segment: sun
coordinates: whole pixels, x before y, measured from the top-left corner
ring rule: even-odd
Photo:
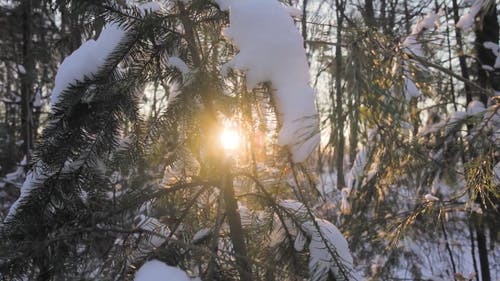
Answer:
[[[238,132],[238,131],[233,128],[227,127],[225,127],[221,133],[220,137],[220,141],[223,148],[228,151],[232,151],[237,150],[239,146],[241,141],[241,138]]]

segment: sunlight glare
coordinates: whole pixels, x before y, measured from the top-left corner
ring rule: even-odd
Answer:
[[[220,141],[224,149],[229,151],[233,151],[237,149],[240,143],[240,136],[238,132],[234,129],[225,127],[220,136]]]

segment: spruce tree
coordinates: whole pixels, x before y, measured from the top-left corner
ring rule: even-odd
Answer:
[[[18,199],[13,205],[0,228],[2,256],[0,260],[1,279],[60,280],[132,280],[137,269],[147,261],[155,259],[181,268],[205,280],[283,280],[309,277],[313,280],[351,280],[353,263],[345,240],[334,224],[316,217],[309,204],[315,200],[309,193],[314,184],[309,170],[297,162],[293,149],[302,149],[300,144],[310,138],[310,129],[287,147],[277,147],[279,127],[296,125],[282,118],[281,113],[288,108],[276,103],[274,84],[264,83],[249,92],[244,85],[247,81],[237,70],[221,76],[221,67],[234,53],[233,46],[222,37],[221,27],[228,22],[228,14],[220,10],[219,3],[198,0],[189,2],[179,1],[162,8],[156,1],[137,6],[95,4],[105,10],[105,25],[95,41],[88,41],[61,63],[51,98],[51,114],[37,145]],[[244,135],[240,151],[228,158],[218,138],[229,121]],[[261,139],[253,138],[255,133],[261,133]]]

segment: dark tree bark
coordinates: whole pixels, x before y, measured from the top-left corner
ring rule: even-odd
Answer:
[[[494,67],[496,57],[494,55],[492,51],[484,47],[484,42],[492,42],[496,44],[499,42],[499,25],[497,15],[496,5],[491,5],[488,10],[484,12],[483,19],[480,24],[476,29],[475,49],[477,53],[478,63],[477,71],[478,75],[478,84],[485,88],[491,87],[496,90],[500,90],[499,83],[500,69],[494,69],[494,71],[487,73],[482,67],[482,65],[486,65]],[[476,222],[476,233],[482,281],[491,281],[491,277],[490,273],[487,243],[485,231],[486,228],[484,219]],[[477,203],[481,204],[483,211],[486,215],[487,218],[491,209],[496,210],[495,206],[484,206],[478,197]],[[479,93],[475,95],[486,105],[488,101],[488,97],[485,94]],[[495,232],[495,222],[497,219],[494,214],[490,221],[491,231]],[[490,196],[491,198],[495,198],[494,196]]]
[[[460,29],[455,28],[455,35],[458,49],[459,57],[459,63],[462,75],[465,79],[469,80],[469,70],[466,62],[466,58],[464,53],[462,35]],[[453,13],[454,23],[457,24],[460,18],[459,13],[459,8],[457,0],[452,0]],[[468,105],[472,100],[472,95],[470,86],[466,83],[465,83],[466,105]]]
[[[497,10],[495,5],[491,5],[490,9],[484,13],[483,21],[481,21],[481,25],[477,27],[475,34],[476,35],[475,42],[475,46],[479,65],[477,69],[478,73],[478,84],[484,87],[491,87],[496,90],[500,90],[500,69],[495,69],[495,72],[487,73],[482,67],[482,65],[486,65],[494,67],[495,61],[496,58],[491,50],[487,49],[482,45],[486,42],[499,43],[499,25],[497,17]],[[486,106],[487,102],[487,96],[483,94],[479,94],[480,99]]]
[[[222,187],[227,218],[230,230],[230,236],[233,247],[237,268],[241,281],[251,281],[252,279],[251,267],[248,258],[247,248],[244,239],[244,233],[242,227],[241,218],[239,213],[233,185],[233,179],[230,170],[231,166],[228,159],[224,159],[224,165],[223,173],[225,171],[225,176],[223,174]]]
[[[350,115],[350,124],[349,143],[349,158],[351,165],[353,164],[356,156],[358,139],[359,121],[360,116],[359,112],[361,92],[360,85],[359,87],[361,76],[360,71],[359,54],[360,52],[357,43],[353,43],[352,47],[353,71],[354,75],[353,80],[353,91],[352,95],[353,97],[350,101],[351,107],[349,111]]]
[[[303,0],[302,11],[302,19],[301,28],[302,36],[304,41],[303,45],[306,50],[307,44],[307,10],[308,0]]]
[[[364,11],[363,15],[364,19],[365,22],[368,27],[375,27],[375,17],[374,13],[373,0],[365,0],[364,5]]]
[[[342,37],[345,2],[344,0],[335,0],[336,7],[337,29],[336,35],[337,41],[335,52],[335,64],[336,68],[335,89],[335,93],[336,107],[335,111],[337,124],[336,129],[337,137],[336,152],[335,150],[336,157],[337,179],[337,188],[342,189],[345,184],[344,173],[343,168],[345,139],[344,134],[344,125],[343,104],[342,81],[342,77],[344,73],[343,69],[342,48]],[[336,130],[332,130],[333,133]]]
[[[35,63],[33,51],[33,42],[32,40],[33,30],[32,26],[33,0],[27,0],[22,2],[22,15],[23,37],[22,52],[23,64],[25,71],[19,71],[21,78],[21,115],[22,139],[24,142],[22,146],[22,150],[29,163],[30,157],[30,152],[33,146],[32,102],[33,96],[33,83],[35,75]]]

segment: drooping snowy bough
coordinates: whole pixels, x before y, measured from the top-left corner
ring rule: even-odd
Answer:
[[[92,78],[108,67],[108,60],[117,50],[120,45],[127,41],[128,31],[126,30],[116,22],[109,22],[104,27],[96,40],[90,39],[85,42],[69,56],[64,59],[57,72],[54,85],[51,96],[51,101],[52,111],[57,116],[47,122],[47,129],[55,129],[55,124],[61,121],[55,108],[58,107],[64,95],[69,93],[71,88]],[[81,156],[80,159],[73,160],[69,159],[62,160],[60,167],[48,169],[47,164],[40,160],[34,163],[25,180],[21,188],[19,197],[11,206],[7,215],[4,219],[4,222],[10,222],[36,189],[41,186],[50,178],[56,176],[60,179],[65,175],[82,167],[84,160],[87,156]],[[143,17],[148,13],[161,11],[162,7],[159,3],[154,1],[137,6]]]
[[[248,90],[252,89],[262,82],[271,82],[274,89],[273,96],[282,124],[278,138],[279,144],[288,147],[292,155],[293,162],[297,163],[306,160],[319,141],[317,112],[314,91],[309,85],[309,69],[303,44],[303,40],[293,21],[289,9],[275,0],[216,0],[221,9],[230,9],[230,26],[224,31],[224,35],[236,45],[240,51],[233,59],[223,67],[223,72],[230,68],[246,72]]]
[[[287,229],[292,230],[296,233],[294,247],[296,251],[302,251],[308,242],[309,254],[309,264],[310,280],[320,281],[327,280],[332,274],[336,280],[361,280],[354,270],[353,258],[345,238],[336,226],[326,220],[317,218],[311,215],[305,205],[295,200],[282,200],[279,205],[294,219],[295,223],[287,225]]]
[[[108,23],[101,32],[99,37],[95,40],[91,39],[85,42],[69,56],[65,58],[60,66],[56,75],[54,87],[51,96],[51,105],[53,106],[59,103],[61,93],[67,89],[70,85],[75,83],[78,81],[84,81],[84,77],[89,77],[98,72],[105,63],[107,58],[116,48],[124,38],[127,33],[116,23]]]

